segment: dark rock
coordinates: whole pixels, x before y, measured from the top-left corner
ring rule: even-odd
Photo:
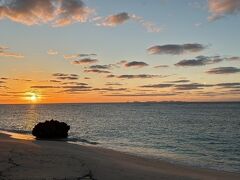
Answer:
[[[49,121],[41,122],[36,125],[35,126],[32,131],[32,134],[37,137],[35,138],[42,139],[54,139],[63,138],[67,138],[68,134],[68,130],[70,129],[70,126],[63,122],[61,122],[51,119],[53,120]]]

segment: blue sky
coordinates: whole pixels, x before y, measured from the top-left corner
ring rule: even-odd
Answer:
[[[98,0],[69,0],[79,6],[77,10],[62,1],[54,0],[48,2],[60,4],[54,12],[49,10],[47,5],[38,4],[40,0],[8,1],[0,0],[0,45],[2,52],[0,47],[0,77],[10,78],[1,87],[0,99],[5,103],[11,97],[10,90],[18,88],[21,93],[17,96],[21,97],[30,92],[41,92],[38,97],[58,92],[55,88],[32,88],[32,86],[45,86],[50,84],[43,81],[49,81],[54,73],[76,74],[80,77],[77,81],[87,83],[91,88],[90,92],[72,91],[77,102],[81,102],[81,97],[87,93],[100,101],[119,101],[119,95],[128,95],[122,101],[133,101],[137,98],[129,95],[139,94],[140,101],[154,100],[183,100],[183,94],[189,94],[189,99],[197,100],[209,100],[208,96],[199,95],[199,93],[214,93],[217,87],[219,92],[211,100],[235,100],[240,98],[237,87],[229,87],[219,90],[218,83],[238,83],[240,78],[239,67],[240,60],[239,39],[240,20],[239,22],[240,3],[235,0],[181,0],[134,0],[130,1]],[[108,69],[109,73],[116,76],[112,79],[106,78],[107,73],[90,73],[86,71],[92,64],[74,64],[73,61],[82,59],[78,57],[71,59],[64,58],[65,55],[72,55],[76,54],[97,54],[87,58],[98,60],[96,64],[101,65],[115,65],[124,60],[120,67]],[[176,84],[166,89],[139,89],[139,87],[150,84],[157,84],[180,79],[187,79],[190,83],[208,84],[213,85],[210,90],[206,87],[199,87],[185,90],[178,95],[184,89],[176,89]],[[161,52],[165,45],[178,45],[181,49],[184,44],[201,45],[205,47],[195,52],[174,54]],[[183,60],[196,60],[197,55],[207,57],[203,60],[205,64],[198,65],[176,66],[177,63]],[[166,78],[145,78],[123,79],[116,77],[124,74],[132,75],[145,74],[163,76]],[[108,95],[112,95],[111,88],[105,84],[109,82],[124,82],[114,93],[118,96],[110,99]],[[233,67],[230,72],[210,73],[205,72],[218,67]],[[144,62],[149,66],[141,66],[127,67],[125,63],[133,61]],[[14,78],[31,79],[31,83],[23,84],[21,88]],[[154,46],[160,46],[161,53],[150,54],[147,49]],[[70,94],[66,93],[66,97],[62,101],[59,97],[57,102],[71,102]],[[174,92],[175,96],[161,96],[161,93]],[[23,57],[9,56],[9,52],[23,55]],[[225,90],[234,90],[235,94],[230,96]],[[210,61],[214,57],[222,60],[217,63]],[[47,53],[50,49],[57,52],[54,56]],[[158,65],[167,65],[170,67],[160,68],[153,68]],[[56,25],[58,19],[64,20],[64,23]],[[108,88],[109,90],[99,92],[98,88]],[[56,15],[60,6],[63,13]],[[51,100],[42,98],[43,103]],[[44,10],[48,13],[43,14],[39,13]],[[10,9],[12,15],[5,9]],[[235,60],[228,60],[235,56]],[[153,27],[150,33],[149,26]],[[92,78],[86,81],[85,77]],[[30,22],[28,16],[32,18]],[[121,88],[126,90],[121,92]],[[151,90],[151,95],[147,92]],[[155,93],[157,99],[153,97]],[[65,11],[68,13],[66,17]]]

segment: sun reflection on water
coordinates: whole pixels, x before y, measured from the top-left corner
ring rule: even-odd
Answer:
[[[39,115],[36,109],[37,107],[37,105],[36,104],[32,104],[26,109],[25,113],[26,111],[25,118],[25,122],[24,129],[28,130],[32,130],[32,129],[34,126],[38,121]]]
[[[0,131],[0,133],[9,135],[11,138],[22,140],[35,140],[34,136],[27,134],[22,134],[10,132],[4,131]]]

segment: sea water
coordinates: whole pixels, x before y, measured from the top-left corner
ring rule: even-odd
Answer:
[[[229,171],[240,172],[240,103],[108,103],[101,104],[54,104],[12,105],[0,105],[0,128],[3,130],[26,133],[30,133],[35,124],[39,122],[52,119],[66,122],[71,126],[69,140],[79,144],[86,140],[90,142],[97,142],[99,146],[150,158],[160,159],[182,164],[213,169]]]

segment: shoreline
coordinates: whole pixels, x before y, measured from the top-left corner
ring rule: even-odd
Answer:
[[[179,160],[169,157],[152,155],[157,152],[152,151],[152,154],[138,151],[136,152],[132,152],[135,150],[124,150],[124,147],[120,146],[104,146],[107,144],[102,144],[102,142],[88,141],[90,140],[84,139],[80,139],[68,137],[69,138],[64,139],[54,140],[44,140],[47,141],[60,141],[65,142],[76,145],[83,146],[91,147],[109,150],[115,151],[121,153],[132,156],[134,156],[145,159],[149,159],[151,160],[164,162],[175,165],[180,165],[178,166],[197,168],[216,171],[230,173],[240,173],[240,172],[231,170],[219,169],[212,167],[206,167],[198,165],[191,163],[188,161]],[[37,140],[31,133],[31,131],[25,131],[11,130],[1,129],[0,127],[0,133],[7,134],[11,136],[13,138],[20,139],[33,140]]]
[[[54,179],[82,179],[107,179],[111,180],[116,179],[130,179],[180,179],[230,179],[240,179],[240,173],[237,173],[207,169],[193,167],[170,163],[165,161],[153,159],[148,159],[143,157],[131,155],[126,153],[100,147],[78,145],[62,141],[47,141],[31,139],[26,140],[22,139],[13,139],[10,134],[4,134],[0,131],[0,179]],[[13,133],[20,135],[24,136],[24,134]]]

